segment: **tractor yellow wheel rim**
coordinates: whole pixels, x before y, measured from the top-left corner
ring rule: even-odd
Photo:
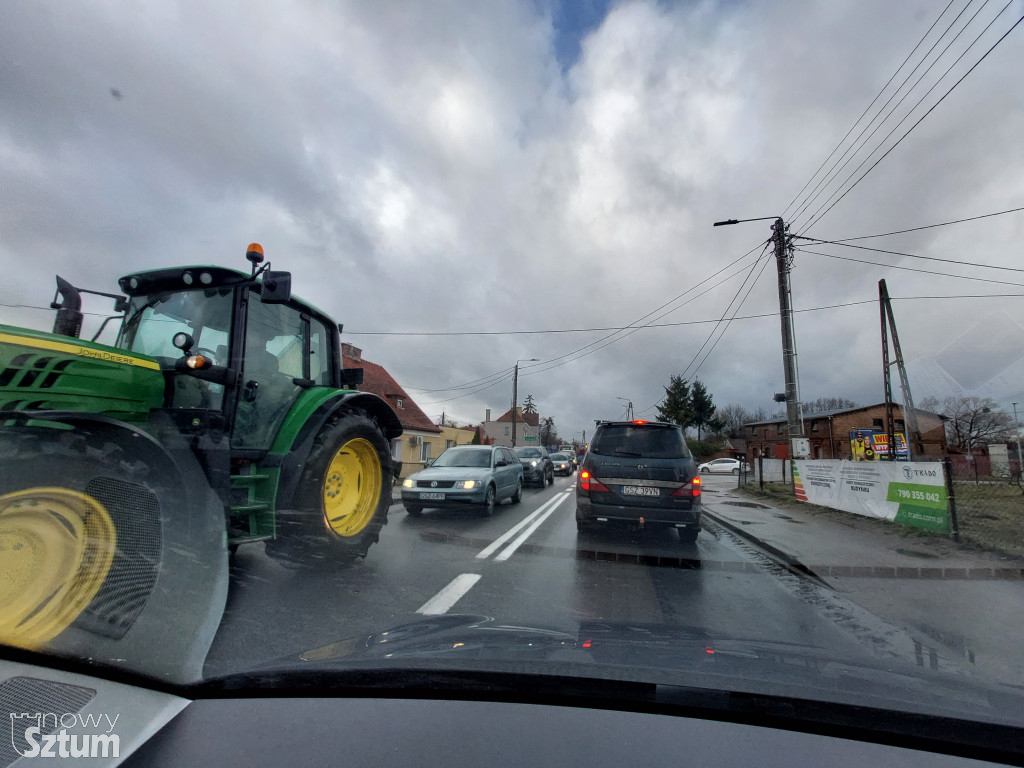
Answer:
[[[110,516],[102,505],[85,494],[63,488],[37,487],[0,495],[0,642],[35,650],[58,635],[72,623],[94,598],[110,571],[116,544],[116,531]]]
[[[356,535],[363,531],[373,518],[378,504],[382,487],[382,473],[381,464],[376,450],[370,442],[360,437],[345,443],[333,457],[327,470],[322,494],[325,519],[330,529],[339,536],[348,537]]]

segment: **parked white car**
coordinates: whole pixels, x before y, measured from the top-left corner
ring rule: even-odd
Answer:
[[[720,458],[698,465],[698,471],[702,474],[731,474],[738,475],[741,470],[741,461],[731,458]],[[749,464],[743,466],[744,471],[749,473],[751,470]]]

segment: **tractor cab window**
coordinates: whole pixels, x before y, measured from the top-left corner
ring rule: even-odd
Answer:
[[[232,289],[213,289],[204,291],[169,292],[132,298],[116,343],[116,347],[160,358],[167,358],[164,362],[169,363],[183,355],[173,344],[173,336],[179,332],[186,332],[194,338],[193,351],[203,350],[203,354],[213,358],[215,364],[227,365],[227,347],[232,315]]]
[[[319,385],[329,386],[331,382],[331,357],[329,347],[331,336],[323,322],[310,318],[310,365],[309,378]]]
[[[217,365],[227,365],[233,301],[231,288],[170,292],[132,298],[116,343],[117,347],[156,357],[168,370],[183,353],[173,345],[173,336],[181,331],[187,333],[195,340],[191,351],[205,356]],[[185,375],[174,376],[171,406],[177,408],[221,409],[223,405],[224,386]]]
[[[236,448],[269,449],[278,430],[300,391],[294,380],[304,378],[304,345],[305,324],[298,310],[283,304],[264,304],[256,294],[252,294],[248,303],[244,355],[242,370],[242,382],[232,443]]]

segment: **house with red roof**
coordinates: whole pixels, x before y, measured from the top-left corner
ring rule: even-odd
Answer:
[[[485,420],[481,423],[480,428],[486,441],[496,445],[506,446],[519,445],[540,445],[539,430],[540,418],[538,412],[525,412],[521,406],[516,406],[515,425],[512,421],[512,410],[510,409],[497,419],[492,421],[490,409],[486,409]],[[515,432],[513,441],[513,428]]]
[[[440,454],[444,449],[448,440],[459,439],[458,435],[446,437],[441,428],[431,422],[429,418],[389,373],[382,366],[362,358],[362,350],[348,343],[342,343],[343,368],[363,368],[363,381],[356,389],[375,394],[388,402],[398,417],[403,429],[403,435],[391,441],[392,459],[402,462],[401,479],[424,468],[426,462]],[[464,442],[470,442],[473,437],[470,433]]]

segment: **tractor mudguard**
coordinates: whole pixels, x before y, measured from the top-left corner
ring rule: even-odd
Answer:
[[[341,410],[355,408],[363,410],[380,424],[388,441],[402,435],[402,426],[393,410],[385,400],[370,393],[351,391],[339,393],[320,404],[301,426],[286,453],[278,456],[268,455],[262,463],[268,466],[280,466],[280,480],[277,496],[277,510],[293,507],[304,465],[312,449],[317,435],[330,418]],[[401,471],[401,462],[395,462],[394,472],[396,476]]]
[[[0,426],[0,453],[7,475],[0,487],[0,499],[18,496],[18,488],[43,496],[53,489],[72,498],[86,497],[99,503],[112,521],[117,540],[113,560],[97,592],[65,629],[32,649],[83,658],[180,683],[202,680],[202,667],[225,608],[228,584],[228,564],[224,507],[210,487],[190,447],[166,414],[155,412],[145,430],[106,416],[53,411],[20,413]]]

